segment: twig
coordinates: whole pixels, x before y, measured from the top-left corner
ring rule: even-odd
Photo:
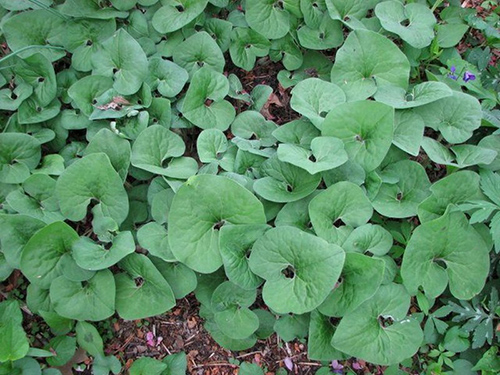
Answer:
[[[300,365],[315,366],[321,367],[323,365],[319,363],[307,362],[299,362],[296,364]]]
[[[237,359],[247,357],[258,353],[262,355],[264,354],[260,351],[253,351],[255,352],[245,353],[247,354],[240,355],[236,357]]]
[[[199,365],[192,367],[195,368],[212,367],[228,367],[237,368],[240,366],[228,363],[211,363],[209,364],[205,364]]]

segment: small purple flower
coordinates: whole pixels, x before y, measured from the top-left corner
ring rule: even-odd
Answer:
[[[289,357],[287,357],[284,359],[284,363],[286,367],[289,371],[293,371],[294,365],[292,361]]]
[[[459,77],[455,74],[456,72],[456,68],[455,66],[451,66],[450,70],[450,74],[448,74],[448,76],[450,79],[457,80],[458,78]]]
[[[336,360],[334,360],[331,362],[331,366],[332,368],[334,373],[339,374],[343,374],[343,368],[345,367]]]
[[[353,362],[352,364],[352,368],[355,370],[361,370],[363,368],[360,363],[356,362]]]
[[[467,70],[464,74],[463,78],[464,82],[474,81],[476,78],[476,77],[472,72],[468,71]]]

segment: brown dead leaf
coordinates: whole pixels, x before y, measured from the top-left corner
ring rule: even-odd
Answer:
[[[197,324],[197,321],[195,317],[193,317],[187,320],[187,322],[188,328],[191,329],[195,328]]]
[[[123,105],[130,105],[130,103],[128,100],[121,96],[116,96],[115,98],[114,96],[112,101],[108,103],[103,105],[95,106],[97,109],[104,110],[117,110],[117,111],[121,110]]]
[[[63,375],[73,375],[73,371],[72,369],[74,364],[85,362],[88,358],[85,351],[81,348],[78,348],[74,355],[64,366],[56,367],[62,374]]]
[[[271,94],[266,102],[260,112],[267,120],[272,120],[276,117],[270,113],[270,109],[271,105],[274,105],[278,107],[283,107],[283,104],[275,93],[271,93]]]

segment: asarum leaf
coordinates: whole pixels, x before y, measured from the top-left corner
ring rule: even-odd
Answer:
[[[317,190],[311,194],[303,199],[285,204],[278,213],[275,219],[275,226],[289,226],[296,227],[306,232],[314,234],[311,223],[309,215],[308,208],[310,202],[321,190]]]
[[[152,25],[158,32],[163,34],[175,31],[187,25],[202,13],[207,6],[208,0],[162,0],[160,4],[164,5],[158,9],[155,13],[152,20]]]
[[[206,129],[201,132],[198,137],[196,143],[197,152],[201,162],[205,163],[218,162],[222,159],[224,153],[227,151],[228,145],[227,139],[225,135],[221,130],[217,129]]]
[[[417,215],[417,206],[430,195],[429,189],[431,184],[428,178],[425,170],[419,163],[408,160],[403,160],[396,163],[391,164],[382,171],[384,178],[395,179],[396,183],[382,183],[378,192],[372,202],[374,209],[380,214],[387,217],[396,218],[405,218]]]
[[[90,75],[85,77],[84,77],[74,83],[68,90],[68,96],[72,99],[74,104],[84,115],[89,116],[93,113],[95,104],[97,106],[97,98],[110,89],[113,85],[113,81],[111,77],[108,77],[96,75]]]
[[[111,7],[101,7],[99,2],[97,2],[94,0],[66,0],[60,9],[61,13],[68,16],[78,18],[106,19],[121,18],[125,18],[128,16],[128,12],[119,11]]]
[[[103,214],[115,220],[118,225],[122,223],[127,216],[129,209],[128,197],[123,185],[122,179],[114,169],[107,155],[103,153],[94,153],[86,156],[76,161],[67,168],[59,178],[56,185],[56,195],[59,201],[61,211],[66,218],[73,221],[79,221],[84,219],[87,213],[87,207],[93,200],[97,201],[102,210]]]
[[[179,157],[183,155],[185,150],[185,145],[181,137],[177,134],[160,125],[152,125],[143,130],[138,136],[132,147],[131,162],[133,166],[155,174],[166,175],[166,171],[168,167],[165,163],[170,161],[172,157]]]
[[[431,298],[436,298],[443,293],[448,284],[453,297],[463,300],[469,300],[480,292],[484,286],[489,270],[489,251],[480,234],[471,226],[463,213],[447,211],[442,217],[426,222],[415,229],[404,254],[401,270],[401,274],[405,286],[412,295],[416,294],[418,287],[422,286],[425,294]]]
[[[227,78],[223,75],[207,67],[202,67],[193,76],[182,106],[181,111],[185,118],[197,126],[203,129],[212,128],[216,128],[223,131],[227,129],[235,117],[235,110],[231,103],[223,99],[227,96],[229,89],[229,84]]]
[[[245,18],[251,28],[269,39],[278,39],[285,36],[290,31],[290,14],[284,8],[283,2],[278,0],[256,0],[248,3],[246,6]]]
[[[10,111],[16,111],[19,107],[33,92],[33,87],[27,83],[21,82],[12,90],[9,88],[5,88],[0,90],[0,109]]]
[[[72,281],[63,276],[56,278],[50,286],[50,298],[56,312],[60,315],[67,318],[76,320],[99,321],[110,317],[115,311],[115,283],[112,272],[106,269],[98,272],[91,278],[87,281],[81,282]]]
[[[60,112],[61,103],[56,99],[46,105],[42,105],[34,95],[23,102],[20,106],[18,112],[18,118],[19,124],[34,124],[39,123],[50,120],[57,116]]]
[[[131,232],[126,231],[118,234],[114,238],[112,243],[104,246],[96,243],[87,237],[80,237],[72,246],[72,255],[78,265],[82,268],[88,270],[100,270],[108,268],[117,263],[123,258],[135,251],[135,243]]]
[[[35,138],[29,135],[21,133],[0,133],[0,183],[13,184],[21,183],[27,179],[30,175],[30,171],[34,170],[40,162],[41,156],[41,149],[39,141]]]
[[[231,33],[233,28],[233,24],[228,21],[216,18],[212,18],[205,21],[205,25],[204,26],[206,30],[214,39],[223,53],[227,51],[230,47],[231,43]]]
[[[340,138],[344,143],[345,148],[350,160],[359,164],[368,172],[377,168],[381,163],[388,152],[392,142],[394,125],[394,109],[386,105],[372,101],[357,101],[359,102],[345,103],[337,106],[336,109],[328,114],[323,122],[322,135]]]
[[[415,85],[408,93],[403,88],[391,87],[383,87],[379,89],[375,95],[376,100],[398,109],[404,109],[418,107],[431,103],[443,98],[448,97],[453,95],[453,91],[443,82],[426,82]]]
[[[232,61],[237,66],[248,71],[252,70],[255,64],[257,57],[262,57],[267,55],[271,44],[268,39],[257,32],[249,28],[236,28],[232,31],[231,38],[232,42],[229,50]]]
[[[76,325],[75,332],[76,330],[76,338],[79,346],[86,351],[91,355],[95,357],[100,356],[104,356],[104,352],[103,341],[97,329],[91,324],[83,321],[79,321]]]
[[[358,227],[368,222],[372,215],[373,211],[372,205],[361,188],[355,184],[347,181],[343,181],[335,184],[323,191],[310,201],[309,208],[309,213],[312,225],[314,230],[318,236],[332,243],[337,243],[341,244],[351,231],[353,227]]]
[[[159,258],[153,257],[149,257],[155,266],[172,288],[172,290],[176,299],[180,299],[184,297],[195,290],[197,285],[197,278],[195,272],[183,264],[178,262],[167,262]]]
[[[398,110],[395,112],[394,135],[392,143],[400,149],[413,156],[417,156],[419,153],[423,138],[425,124],[421,116],[411,110]]]
[[[381,35],[367,30],[357,30],[350,33],[342,47],[337,51],[335,62],[331,72],[331,81],[339,86],[344,90],[348,101],[363,100],[375,94],[379,88],[386,86],[393,86],[400,87],[406,90],[408,85],[410,66],[408,59],[393,42]],[[373,58],[373,56],[384,56],[383,62]]]
[[[208,331],[214,340],[220,345],[225,348],[229,350],[239,351],[246,350],[253,347],[256,343],[257,339],[255,335],[251,335],[250,337],[242,339],[233,339],[229,337],[222,332],[217,324],[213,321],[208,320],[204,325],[204,328]]]
[[[224,267],[225,272],[228,278],[232,283],[245,290],[252,290],[258,287],[262,283],[262,279],[251,271],[249,265],[249,260],[252,246],[256,240],[262,236],[271,227],[263,224],[256,224],[254,225],[245,225],[223,226],[220,231],[219,240],[219,248]]]
[[[114,35],[102,43],[102,49],[99,53],[92,55],[93,74],[114,78],[113,88],[121,95],[131,95],[136,93],[147,78],[148,70],[148,64],[146,54],[139,43],[123,29],[119,29]]]
[[[271,49],[269,55],[272,61],[282,61],[284,67],[288,70],[294,70],[299,68],[303,64],[303,59],[302,52],[293,38],[289,33],[285,37],[278,39],[272,41],[271,45]]]
[[[372,2],[364,0],[325,0],[325,3],[332,19],[342,20],[347,22],[349,19],[354,18],[360,20],[365,17],[368,11],[372,6]]]
[[[225,65],[225,60],[221,50],[212,37],[206,31],[202,31],[194,34],[177,46],[173,53],[173,59],[176,64],[184,68],[189,74],[190,79],[192,79],[195,73],[203,67],[206,67],[212,69],[217,72],[222,73]]]
[[[461,92],[454,91],[452,96],[447,97],[421,107],[416,110],[419,115],[422,116],[426,126],[441,132],[445,140],[451,143],[462,143],[468,140],[472,135],[474,130],[480,127],[482,115],[481,106],[478,100],[472,96]]]
[[[322,314],[317,310],[311,311],[308,342],[308,358],[321,361],[328,361],[341,359],[345,359],[345,355],[341,352],[337,350],[330,344],[335,331],[335,326],[330,322],[330,318]]]
[[[289,105],[296,111],[309,119],[321,131],[323,122],[328,113],[333,109],[346,101],[346,96],[340,87],[332,83],[316,78],[308,78],[298,83],[292,90],[292,97]]]
[[[322,239],[293,227],[277,227],[268,231],[256,241],[252,249],[249,262],[251,271],[265,280],[262,294],[265,302],[273,311],[282,314],[291,313],[302,314],[313,310],[323,302],[340,275],[344,263],[345,253],[339,246],[328,243]]]
[[[204,273],[210,273],[216,270],[223,264],[219,251],[219,230],[225,225],[252,224],[266,224],[263,206],[255,196],[241,185],[225,177],[208,175],[192,176],[178,191],[173,200],[168,219],[169,243],[174,256],[181,262],[197,272]]]
[[[231,132],[236,136],[246,139],[259,140],[262,147],[269,147],[276,144],[276,139],[272,134],[278,127],[274,122],[266,120],[262,114],[256,111],[250,110],[238,114],[231,126]]]
[[[165,60],[161,58],[152,58],[149,62],[149,69],[150,75],[147,80],[148,83],[152,90],[157,89],[162,96],[169,97],[174,97],[180,93],[189,78],[188,72],[183,68],[176,64],[168,60]]]
[[[326,299],[318,308],[319,312],[327,316],[338,317],[346,316],[364,302],[368,300],[375,294],[382,283],[384,274],[385,264],[383,260],[356,253],[347,253],[344,266],[338,284],[334,286]]]
[[[175,262],[176,260],[170,249],[167,230],[161,225],[155,222],[151,222],[144,225],[137,231],[137,239],[141,247],[147,250],[150,254],[167,262]]]
[[[307,171],[311,174],[333,169],[347,162],[348,158],[344,148],[344,143],[340,139],[333,137],[317,137],[312,140],[311,145],[312,152],[297,145],[283,144],[279,144],[277,155],[280,160],[297,166]]]
[[[437,23],[433,13],[426,5],[415,3],[405,5],[396,1],[392,0],[379,3],[375,8],[375,14],[380,21],[382,27],[388,31],[396,34],[413,47],[420,49],[429,46],[434,38],[434,27]]]
[[[30,344],[22,326],[23,315],[19,307],[19,303],[15,300],[7,300],[0,303],[0,362],[16,361],[26,356],[29,350],[29,346]]]
[[[329,15],[325,13],[317,27],[311,27],[307,25],[304,25],[298,29],[297,36],[301,46],[313,50],[324,50],[339,47],[343,41],[342,23],[336,20],[332,20]]]
[[[20,267],[23,273],[30,282],[44,288],[48,288],[51,284],[53,280],[62,275],[63,271],[61,264],[64,255],[70,253],[74,242],[78,240],[78,234],[68,225],[63,222],[59,221],[46,226],[34,234],[25,245],[22,251]]]
[[[142,319],[148,317],[161,314],[175,306],[175,298],[171,287],[151,261],[145,256],[134,252],[119,262],[119,267],[125,271],[115,275],[116,287],[116,309],[121,318],[128,320]]]
[[[272,134],[279,142],[298,145],[309,148],[313,139],[321,135],[321,133],[312,123],[302,117],[301,119],[291,121],[278,127]]]
[[[337,349],[351,356],[361,358],[374,364],[387,365],[401,362],[404,359],[412,357],[418,350],[423,339],[423,334],[419,324],[415,319],[406,316],[410,303],[410,296],[402,285],[392,283],[381,286],[376,294],[342,319],[336,330],[332,340],[332,345]],[[387,319],[393,323],[389,326],[384,323]]]
[[[480,189],[479,184],[480,178],[478,174],[472,171],[459,171],[448,176],[436,182],[430,187],[431,195],[418,206],[418,214],[419,220],[423,223],[437,218],[443,215],[450,204],[457,205],[464,203],[471,200],[480,199],[482,195]]]
[[[306,197],[314,191],[322,180],[320,174],[312,175],[303,169],[288,163],[280,161],[276,155],[267,160],[262,164],[261,171],[264,177],[256,180],[253,187],[256,193],[263,198],[272,202],[283,203],[296,201]]]
[[[6,20],[2,27],[5,38],[9,47],[12,52],[16,52],[28,46],[41,46],[50,45],[46,42],[52,34],[60,32],[64,22],[62,18],[54,14],[43,9],[31,10],[16,14]],[[37,53],[44,55],[47,59],[53,62],[65,56],[65,52],[59,49],[39,48],[31,48],[18,53],[18,57],[25,58]],[[31,25],[27,29],[25,25]]]
[[[219,285],[214,291],[212,297],[211,305],[214,312],[214,320],[222,333],[232,339],[240,340],[250,337],[256,331],[259,326],[259,318],[249,308],[254,302],[256,298],[256,290],[253,288],[249,290],[243,289],[227,280]]]
[[[391,249],[393,245],[393,238],[390,232],[383,228],[382,226],[370,224],[365,224],[353,230],[342,245],[342,248],[348,253],[369,253],[378,256],[386,255]]]

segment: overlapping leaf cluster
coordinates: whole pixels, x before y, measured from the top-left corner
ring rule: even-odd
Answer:
[[[476,326],[457,324],[471,315],[468,301],[486,291],[493,296],[479,318],[497,321],[498,254],[500,247],[500,149],[498,93],[492,84],[482,85],[481,71],[454,49],[476,19],[455,0],[440,8],[441,1],[351,0],[54,0],[0,0],[2,36],[9,54],[0,60],[0,205],[0,273],[3,281],[17,268],[29,282],[26,300],[19,303],[43,318],[55,336],[48,345],[53,351],[29,349],[18,301],[0,303],[0,360],[6,372],[40,374],[40,366],[32,357],[47,357],[48,366],[62,366],[72,358],[77,344],[94,357],[94,374],[118,373],[118,359],[104,356],[102,340],[92,323],[117,316],[131,321],[162,314],[175,306],[177,300],[195,291],[207,329],[219,344],[231,350],[246,350],[276,331],[284,341],[308,337],[308,358],[327,362],[355,357],[380,365],[398,364],[443,342],[448,352],[430,351],[430,358],[468,350],[468,335]],[[260,83],[247,93],[235,72],[250,71],[266,60],[280,67],[277,78],[283,90],[291,89],[290,105],[297,117],[284,124],[260,113],[275,88]],[[185,371],[186,358],[174,355],[161,362],[146,358],[136,361],[130,374],[179,374]],[[485,341],[474,336],[475,348],[496,340],[489,324]],[[486,28],[490,45],[498,47],[499,34]],[[464,316],[447,324],[442,319],[454,312]],[[44,374],[59,374],[57,369],[44,369]]]

